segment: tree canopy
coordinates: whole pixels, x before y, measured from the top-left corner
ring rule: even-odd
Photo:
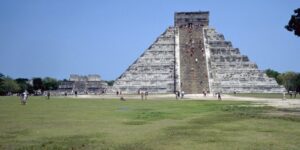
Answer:
[[[280,73],[276,71],[271,69],[267,69],[266,71],[265,69],[265,73],[266,73],[268,77],[270,77],[274,78],[277,82],[277,83],[281,85],[282,84],[282,80],[278,78],[278,75],[280,75]]]
[[[43,92],[44,88],[42,78],[36,77],[37,78],[33,78],[33,83],[32,81],[33,87],[33,89],[36,90],[42,90]]]
[[[300,8],[299,8],[295,10],[294,11],[295,14],[292,15],[288,23],[289,24],[285,26],[286,29],[291,32],[295,32],[293,33],[297,36],[300,36]]]
[[[0,95],[9,95],[11,93],[15,93],[19,92],[20,88],[21,87],[17,84],[18,83],[11,78],[9,77],[2,77],[1,80],[2,80],[0,86]]]
[[[58,88],[59,84],[59,83],[56,79],[49,77],[47,77],[42,80],[44,89],[47,90],[56,90]]]
[[[283,85],[286,89],[288,91],[296,91],[300,92],[300,73],[298,73],[290,71],[282,73],[280,73],[276,71],[271,69],[268,69],[264,71],[267,75],[267,76],[275,79],[279,85]]]

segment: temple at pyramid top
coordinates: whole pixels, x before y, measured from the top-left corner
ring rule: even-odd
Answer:
[[[280,93],[286,90],[283,87],[278,85],[276,81],[272,78],[267,77],[265,73],[258,69],[257,65],[246,56],[241,54],[239,49],[234,47],[232,43],[225,39],[224,35],[219,33],[213,28],[209,26],[209,11],[199,11],[197,12],[176,12],[174,18],[175,26],[167,28],[143,53],[138,59],[131,64],[119,78],[117,78],[112,89],[124,93],[137,93],[141,91],[147,91],[150,93],[172,93],[178,91],[183,91],[188,94],[193,94],[205,92],[212,93],[220,92],[225,93],[231,93],[235,92],[246,93]]]
[[[176,27],[189,26],[193,25],[200,26],[208,26],[209,24],[209,12],[207,11],[201,11],[197,12],[176,12],[175,15],[174,23]]]

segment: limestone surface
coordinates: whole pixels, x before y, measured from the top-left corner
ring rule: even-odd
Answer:
[[[147,91],[153,93],[172,93],[174,90],[174,84],[175,66],[174,68],[175,60],[175,53],[174,51],[175,47],[174,28],[170,27],[163,34],[159,36],[153,44],[147,49],[145,51],[114,83],[114,89],[115,89],[124,93],[136,93],[139,91]]]

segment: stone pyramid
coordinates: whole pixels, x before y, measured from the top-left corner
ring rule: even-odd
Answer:
[[[241,55],[239,49],[233,47],[231,42],[225,40],[224,36],[216,32],[213,28],[209,27],[209,12],[199,12],[179,12],[175,13],[175,27],[170,27],[161,35],[155,41],[115,82],[113,88],[124,93],[136,93],[141,90],[151,93],[172,93],[176,91],[185,91],[185,93],[192,94],[202,93],[203,91],[213,93],[219,92],[228,93],[238,92],[243,93],[280,93],[286,90],[282,87],[272,78],[268,78],[264,72],[260,71],[255,63],[250,62],[247,56]]]

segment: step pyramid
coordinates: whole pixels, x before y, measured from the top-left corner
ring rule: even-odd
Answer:
[[[176,91],[184,91],[188,94],[195,94],[204,92],[217,93],[215,92],[230,93],[236,92],[245,93],[280,93],[286,90],[283,87],[278,85],[276,81],[272,78],[267,77],[263,71],[260,71],[255,63],[251,62],[247,56],[241,55],[239,49],[233,47],[230,41],[226,41],[223,35],[219,33],[214,29],[209,26],[209,12],[179,12],[175,13],[175,26],[169,28],[162,34],[155,41],[120,77],[116,79],[113,88],[114,89],[123,93],[137,93],[140,91],[147,91],[150,93],[172,93]]]

